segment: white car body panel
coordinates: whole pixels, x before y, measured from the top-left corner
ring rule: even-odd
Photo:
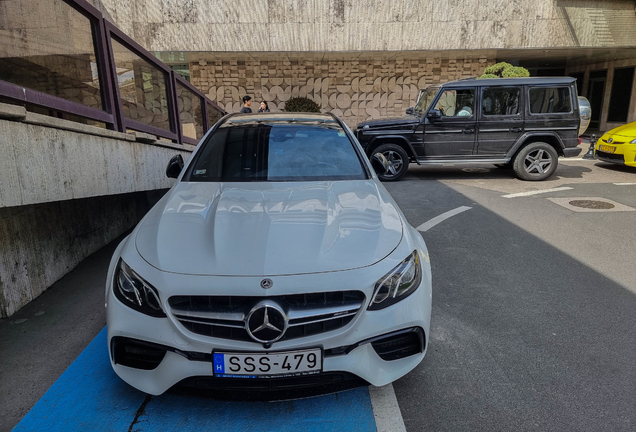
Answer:
[[[169,272],[197,275],[265,276],[339,271],[372,265],[387,256],[400,242],[402,235],[402,223],[398,212],[389,195],[372,180],[318,182],[190,183],[180,182],[149,213],[140,225],[135,237],[137,249],[142,257],[156,268]]]
[[[117,248],[112,258],[106,283],[106,304],[109,353],[112,367],[118,376],[135,388],[154,395],[161,394],[185,378],[197,376],[212,376],[212,362],[187,360],[179,351],[210,354],[214,351],[263,353],[320,347],[324,349],[351,346],[349,354],[324,356],[323,371],[349,372],[376,386],[385,385],[405,375],[421,362],[428,348],[432,298],[432,282],[428,251],[422,237],[407,221],[373,171],[368,160],[362,156],[372,176],[367,180],[308,182],[193,183],[181,181],[187,165],[175,185],[144,218],[133,231]],[[205,336],[187,330],[171,312],[168,298],[177,295],[259,296],[264,298],[302,293],[315,293],[354,290],[365,293],[364,303],[352,320],[342,328],[305,337],[277,341],[266,349],[262,343]],[[422,275],[420,285],[410,296],[384,309],[368,310],[377,282],[413,252],[419,253]],[[134,310],[115,297],[114,271],[121,259],[157,290],[166,318],[155,318]],[[160,364],[153,370],[131,368],[115,362],[110,341],[115,337],[123,337],[171,347]],[[382,360],[367,340],[407,328],[421,328],[425,334],[422,353],[391,361]],[[265,291],[260,285],[264,277],[270,278],[274,285]]]

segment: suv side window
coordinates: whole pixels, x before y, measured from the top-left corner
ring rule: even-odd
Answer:
[[[493,88],[484,88],[482,95],[482,116],[513,116],[519,114],[520,100],[521,93],[520,88],[491,87]]]
[[[459,89],[457,90],[445,90],[440,96],[434,108],[439,110],[443,117],[472,117],[474,113],[474,96],[475,92],[474,89]]]
[[[572,110],[570,91],[569,87],[535,87],[529,89],[530,113],[534,114],[553,113],[570,113]]]

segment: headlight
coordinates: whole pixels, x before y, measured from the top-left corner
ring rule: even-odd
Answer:
[[[124,261],[120,259],[115,273],[115,277],[113,289],[115,295],[121,302],[135,310],[154,317],[167,317],[162,309],[158,294],[155,288],[133,271]]]
[[[419,254],[415,251],[392,270],[384,276],[377,282],[373,298],[368,308],[370,310],[377,310],[385,308],[402,300],[414,292],[420,284],[422,275]]]
[[[635,139],[631,141],[630,140],[630,144],[636,144],[636,139]]]

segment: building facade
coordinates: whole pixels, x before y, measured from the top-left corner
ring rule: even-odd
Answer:
[[[222,107],[231,112],[239,110],[241,97],[245,94],[267,101],[273,111],[284,109],[285,101],[294,96],[307,96],[321,105],[322,109],[340,115],[351,125],[363,120],[402,114],[405,108],[413,105],[419,89],[427,85],[481,74],[485,66],[502,60],[528,68],[533,75],[572,75],[578,77],[579,94],[589,97],[594,108],[593,128],[604,130],[636,119],[636,89],[634,73],[636,62],[636,3],[632,0],[587,1],[581,0],[542,0],[523,2],[500,0],[442,0],[436,1],[382,0],[139,0],[132,2],[117,0],[93,0],[104,15],[137,41],[168,63],[170,56],[188,64],[191,82]]]

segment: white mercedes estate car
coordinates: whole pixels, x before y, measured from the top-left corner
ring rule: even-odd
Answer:
[[[240,390],[281,392],[290,389],[329,391],[361,385],[385,385],[405,375],[423,360],[429,340],[432,295],[430,257],[422,237],[408,222],[373,170],[385,172],[389,165],[380,153],[370,163],[349,128],[335,116],[324,114],[266,114],[226,115],[207,133],[185,167],[180,155],[171,159],[166,174],[178,181],[116,249],[109,269],[106,287],[108,346],[112,368],[122,380],[142,391],[156,396],[175,386],[234,392]]]

